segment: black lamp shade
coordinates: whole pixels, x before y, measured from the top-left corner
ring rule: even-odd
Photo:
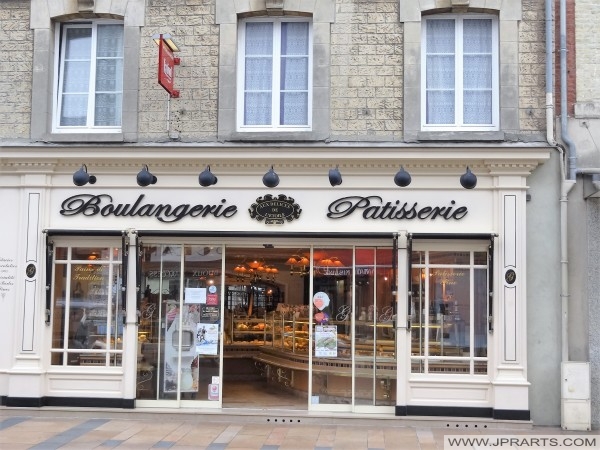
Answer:
[[[217,177],[211,172],[210,167],[211,166],[207,166],[206,169],[199,174],[199,184],[204,187],[207,187],[213,185],[217,183]]]
[[[273,165],[270,170],[263,176],[263,184],[267,187],[272,188],[276,187],[279,183],[279,177],[274,170]]]
[[[151,184],[156,184],[158,178],[150,173],[147,165],[145,165],[142,170],[138,173],[136,178],[137,180],[137,184],[142,187],[145,187]]]
[[[84,163],[80,169],[76,171],[73,175],[73,183],[77,186],[83,186],[88,183],[91,184],[95,184],[97,180],[95,176],[88,174],[86,165]]]
[[[341,184],[342,184],[342,176],[337,166],[335,169],[330,169],[328,175],[331,186],[337,186]]]
[[[468,166],[465,173],[460,177],[460,183],[464,189],[474,189],[477,183],[477,179],[476,175],[472,173]]]
[[[395,174],[394,179],[395,184],[400,187],[407,187],[405,186],[411,185],[410,184],[412,180],[411,176],[402,166],[399,171]]]

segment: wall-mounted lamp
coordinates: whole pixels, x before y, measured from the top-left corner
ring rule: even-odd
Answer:
[[[271,169],[264,175],[262,180],[264,185],[267,187],[272,188],[276,187],[279,183],[279,177],[274,170],[273,166],[271,166]]]
[[[155,34],[151,37],[158,46],[160,43],[161,39],[165,42],[170,49],[170,50],[174,52],[179,52],[180,50],[179,49],[173,40],[171,34],[165,33],[167,34]]]
[[[400,170],[395,174],[394,179],[395,184],[400,187],[406,187],[411,184],[412,179],[410,173],[405,170],[403,166],[401,166]]]
[[[468,166],[467,165],[466,171],[460,178],[460,183],[464,189],[474,189],[477,183],[477,179],[476,175],[472,173]]]
[[[142,187],[145,187],[151,184],[156,184],[158,178],[150,173],[147,165],[144,165],[142,169],[137,175],[136,180],[137,178],[137,184]]]
[[[83,164],[80,169],[76,171],[73,175],[73,183],[77,186],[83,186],[88,183],[91,184],[96,184],[97,178],[93,175],[88,174],[87,169],[87,165]]]
[[[208,165],[205,170],[200,173],[199,176],[199,184],[204,187],[209,187],[207,186],[215,185],[217,182],[217,177],[212,173],[210,169],[210,165]]]
[[[329,173],[328,175],[330,184],[334,187],[335,186],[342,184],[342,176],[339,170],[338,166],[337,165],[335,169],[329,169]]]

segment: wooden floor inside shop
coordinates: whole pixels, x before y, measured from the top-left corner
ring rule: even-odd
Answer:
[[[263,380],[225,380],[223,384],[223,408],[250,408],[292,410],[307,410],[307,399],[281,389]]]

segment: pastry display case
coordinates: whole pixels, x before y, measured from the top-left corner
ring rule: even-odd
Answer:
[[[304,354],[308,354],[309,344],[309,328],[310,324],[307,317],[303,318],[297,317],[295,313],[285,313],[276,311],[271,314],[271,344],[272,348],[286,352]]]
[[[226,341],[227,344],[238,345],[244,345],[263,346],[267,341],[271,339],[271,334],[272,324],[267,320],[266,316],[260,317],[251,317],[231,315],[228,318],[230,322],[227,328],[229,335]]]

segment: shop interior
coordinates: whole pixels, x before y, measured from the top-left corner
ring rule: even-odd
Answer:
[[[391,282],[394,272],[391,247],[379,248],[374,247],[298,248],[265,244],[260,247],[221,247],[159,244],[143,246],[140,283],[145,287],[139,307],[137,400],[217,401],[221,392],[223,407],[307,409],[309,404],[342,404],[393,405],[395,392],[395,328],[393,322],[395,307]],[[309,352],[312,352],[312,378],[309,374]],[[223,359],[219,353],[221,330],[223,342]],[[356,341],[354,358],[351,351],[353,336]],[[352,322],[353,300],[356,320]],[[222,379],[218,378],[223,361]],[[352,383],[353,368],[357,379]],[[311,332],[314,344],[310,347]]]

